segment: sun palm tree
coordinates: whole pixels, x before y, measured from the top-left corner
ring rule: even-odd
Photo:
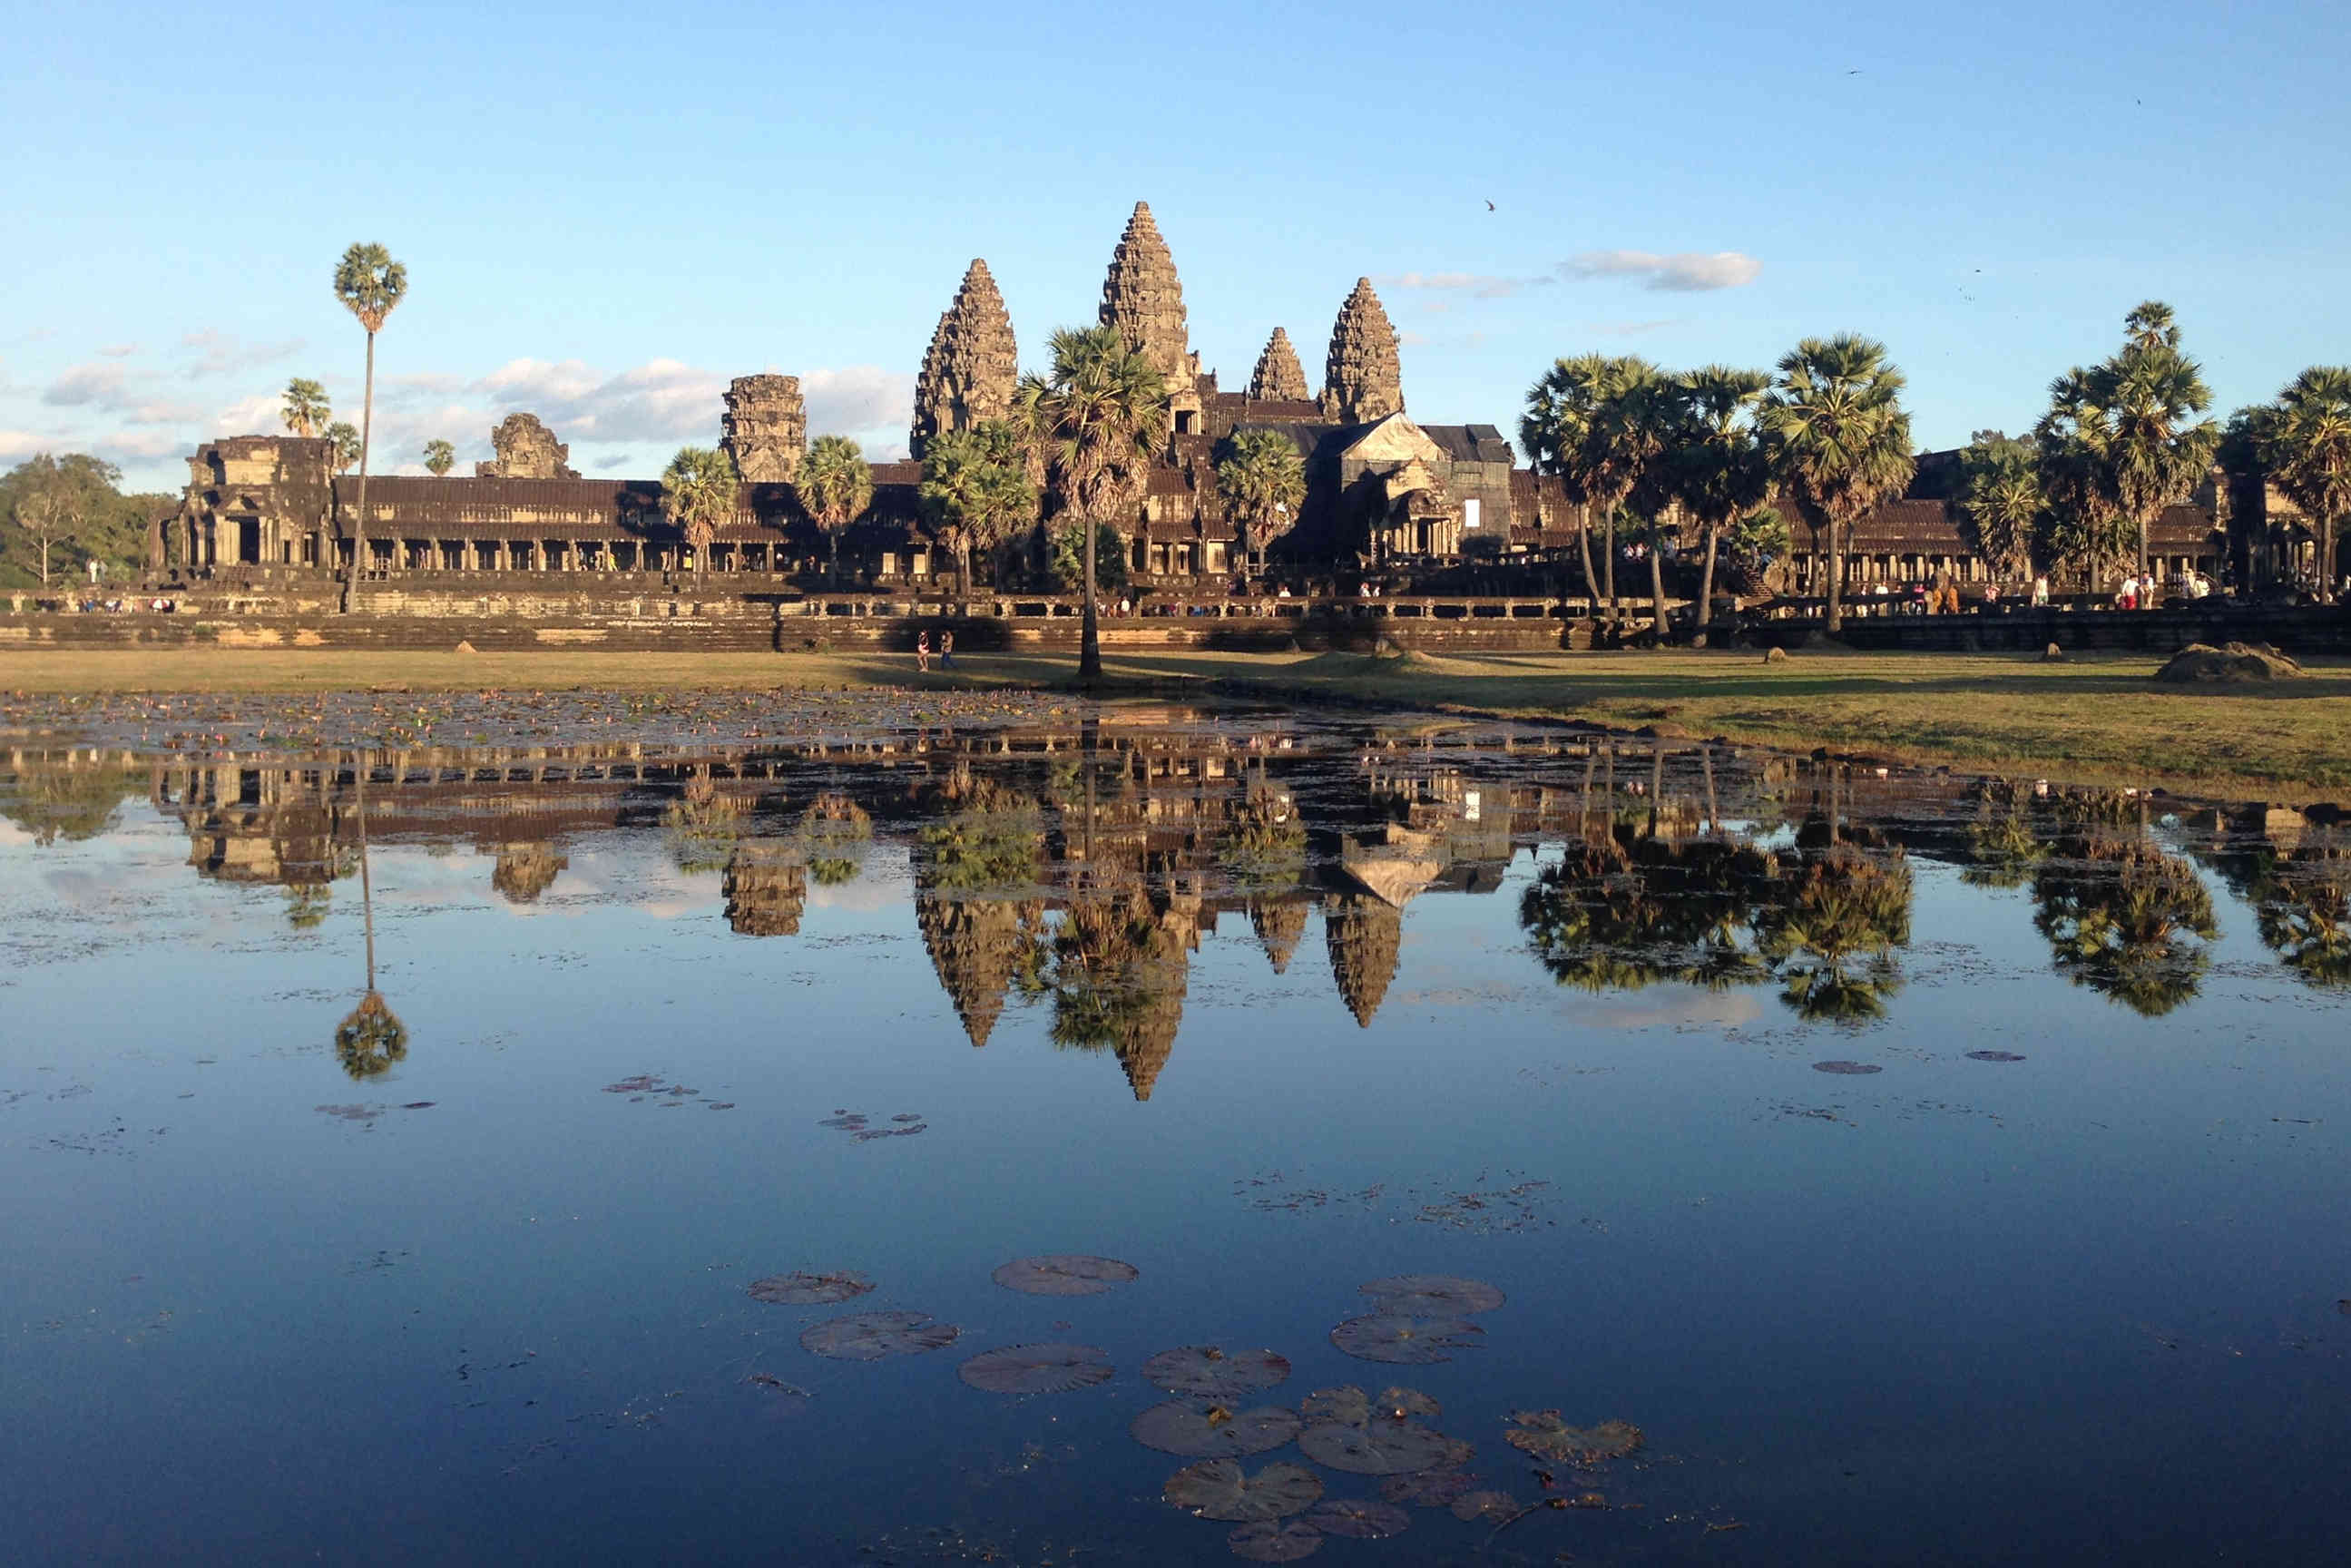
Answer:
[[[371,433],[372,380],[375,339],[388,316],[404,298],[408,287],[405,270],[381,244],[355,243],[347,249],[334,272],[333,287],[337,299],[358,319],[366,332],[366,361],[356,518],[353,529],[354,559],[345,583],[342,608],[346,614],[355,609],[356,583],[366,567],[365,540],[369,440]]]
[[[1758,413],[1772,476],[1817,529],[1825,524],[1828,533],[1827,628],[1832,635],[1841,631],[1844,555],[1847,532],[1859,517],[1903,492],[1915,471],[1909,416],[1899,402],[1907,380],[1888,360],[1884,344],[1855,333],[1805,340],[1779,361],[1777,379]]]
[[[455,457],[454,445],[445,439],[436,438],[428,442],[423,449],[423,461],[429,473],[436,477],[445,476],[455,465]]]
[[[2351,367],[2316,366],[2305,370],[2283,392],[2269,416],[2260,422],[2260,459],[2279,489],[2295,503],[2317,531],[2319,589],[2323,601],[2333,603],[2336,579],[2334,568],[2335,540],[2342,521],[2351,514]]]
[[[871,506],[875,492],[872,472],[856,441],[842,435],[824,435],[813,442],[794,485],[800,503],[830,541],[830,575],[837,581],[840,535]]]
[[[2047,506],[2034,449],[2030,444],[1986,432],[1961,452],[1961,467],[1966,479],[1959,510],[1978,552],[2004,580],[2030,576],[2032,548],[2046,522]]]
[[[361,433],[347,422],[338,421],[325,427],[323,434],[329,444],[332,465],[337,474],[346,473],[362,458],[362,441]]]
[[[944,432],[925,442],[918,500],[932,521],[935,538],[955,553],[962,592],[970,593],[971,552],[993,550],[1037,516],[1037,493],[1029,477],[1019,434],[1012,422],[986,420],[968,431]]]
[[[665,517],[681,530],[695,557],[695,570],[698,576],[705,569],[716,528],[734,517],[740,490],[733,458],[723,450],[687,446],[678,450],[662,476],[662,508]]]
[[[323,385],[315,380],[294,378],[288,382],[284,392],[281,412],[286,429],[299,438],[310,438],[325,428],[331,416],[330,403]]]
[[[1279,430],[1262,428],[1238,432],[1229,440],[1228,455],[1216,465],[1217,485],[1228,511],[1237,523],[1244,549],[1253,556],[1261,572],[1270,543],[1294,526],[1307,488],[1303,462],[1295,443]]]
[[[1608,601],[1608,628],[1614,635],[1621,615],[1614,579],[1617,514],[1667,449],[1672,385],[1656,366],[1641,357],[1589,354],[1559,361],[1530,392],[1520,424],[1521,442],[1536,466],[1559,476],[1570,499],[1584,506],[1587,526],[1578,533],[1588,588]],[[1598,512],[1605,538],[1601,580],[1593,582],[1588,537],[1588,518]]]
[[[1705,538],[1705,552],[1694,633],[1698,645],[1704,645],[1720,541],[1726,529],[1763,504],[1770,492],[1770,475],[1755,419],[1760,401],[1771,383],[1768,372],[1712,364],[1677,377],[1677,420],[1667,464],[1675,497]]]
[[[1156,439],[1168,427],[1168,390],[1160,370],[1113,326],[1056,330],[1050,340],[1051,367],[1043,377],[1025,377],[1019,398],[1029,425],[1041,434],[1050,487],[1061,508],[1079,519],[1083,534],[1081,680],[1091,682],[1102,677],[1096,598],[1098,537],[1103,525],[1118,528],[1129,522],[1142,498]]]

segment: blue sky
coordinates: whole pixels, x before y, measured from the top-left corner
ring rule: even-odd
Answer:
[[[814,431],[844,430],[894,455],[925,342],[971,256],[988,259],[1029,362],[1052,327],[1091,321],[1103,269],[1134,200],[1148,199],[1175,253],[1203,362],[1239,387],[1271,327],[1286,326],[1316,382],[1334,313],[1357,275],[1373,277],[1401,333],[1407,404],[1424,420],[1513,425],[1526,387],[1556,355],[1595,349],[1688,363],[1769,363],[1803,335],[1855,329],[1884,339],[1907,371],[1921,444],[1957,444],[1978,426],[2028,426],[2053,373],[2108,351],[2132,303],[2169,300],[2225,411],[2271,395],[2304,364],[2351,361],[2351,25],[2325,5],[1593,5],[715,6],[27,5],[5,0],[0,162],[0,462],[45,448],[99,451],[141,484],[176,488],[198,439],[275,427],[276,392],[291,374],[325,380],[340,413],[357,413],[362,338],[327,287],[346,244],[380,239],[409,266],[413,290],[379,340],[378,470],[414,470],[423,441],[446,435],[470,464],[506,412],[540,413],[588,474],[652,475],[683,442],[715,443],[725,380],[765,369],[804,377]]]

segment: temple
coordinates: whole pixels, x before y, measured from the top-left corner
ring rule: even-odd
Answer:
[[[1335,314],[1316,392],[1285,329],[1274,328],[1243,391],[1227,392],[1194,348],[1176,257],[1147,204],[1138,204],[1113,252],[1096,314],[1158,367],[1169,388],[1168,418],[1137,511],[1121,529],[1127,579],[1142,591],[1220,586],[1246,564],[1215,477],[1216,461],[1237,434],[1270,429],[1297,444],[1308,486],[1293,523],[1270,549],[1275,569],[1441,573],[1458,567],[1566,562],[1583,520],[1554,478],[1530,471],[1497,424],[1423,423],[1407,413],[1398,336],[1369,277],[1357,278]],[[292,580],[348,570],[363,537],[366,579],[451,584],[486,574],[560,574],[582,591],[685,570],[795,580],[829,559],[829,544],[800,505],[794,486],[810,434],[799,379],[769,372],[736,379],[712,414],[743,483],[737,512],[699,559],[664,514],[657,479],[581,479],[557,434],[528,412],[509,414],[491,434],[496,456],[469,477],[371,476],[360,520],[356,477],[337,472],[330,442],[288,435],[225,436],[199,447],[157,566],[206,577]],[[914,460],[873,463],[874,499],[841,538],[839,558],[851,585],[918,589],[951,570],[951,555],[935,548],[918,500],[922,455],[934,438],[1008,414],[1018,386],[1018,340],[1001,293],[984,259],[973,259],[937,324],[918,371],[908,443]],[[2289,573],[2309,554],[2311,529],[2260,479],[2215,471],[2190,502],[2168,508],[2152,529],[2157,577],[2220,576],[2225,565],[2245,582]],[[1856,521],[1846,541],[1845,580],[1860,590],[1947,573],[1965,584],[1997,575],[1972,549],[1958,512],[1958,454],[1925,454],[1908,495]],[[1818,592],[1828,543],[1792,515],[1792,549],[1775,590]]]

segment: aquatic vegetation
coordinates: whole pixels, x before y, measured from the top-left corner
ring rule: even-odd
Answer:
[[[862,1143],[879,1139],[916,1135],[927,1130],[927,1124],[920,1113],[901,1113],[888,1118],[892,1125],[875,1126],[865,1113],[836,1109],[833,1116],[820,1120],[819,1125],[850,1134],[854,1141]]]
[[[2002,1063],[2019,1062],[2026,1060],[2025,1055],[2001,1050],[1980,1050],[1964,1052],[1966,1059],[1979,1061]]]
[[[1566,1426],[1557,1409],[1511,1412],[1512,1427],[1504,1434],[1507,1443],[1535,1457],[1566,1464],[1590,1464],[1627,1455],[1642,1447],[1646,1437],[1638,1427],[1620,1420],[1607,1420],[1587,1429]]]
[[[1384,1419],[1359,1426],[1327,1423],[1306,1427],[1298,1438],[1301,1450],[1316,1462],[1338,1470],[1365,1475],[1386,1475],[1458,1469],[1471,1458],[1474,1446],[1413,1422]]]
[[[1231,1458],[1211,1458],[1183,1468],[1169,1478],[1163,1491],[1167,1502],[1203,1518],[1232,1522],[1276,1520],[1304,1511],[1319,1500],[1323,1490],[1322,1479],[1307,1468],[1277,1461],[1250,1475]]]
[[[1023,1258],[1000,1265],[990,1276],[999,1286],[1026,1294],[1060,1297],[1100,1294],[1135,1280],[1139,1272],[1134,1266],[1115,1260],[1091,1255],[1065,1254]]]
[[[1284,1407],[1268,1406],[1234,1410],[1210,1400],[1176,1400],[1153,1406],[1141,1412],[1130,1425],[1130,1435],[1144,1446],[1159,1451],[1196,1458],[1248,1456],[1279,1448],[1296,1438],[1302,1427],[1299,1416]]]
[[[753,1300],[771,1304],[795,1305],[836,1303],[871,1292],[876,1286],[861,1273],[844,1270],[829,1272],[799,1271],[756,1280],[747,1290]]]
[[[1449,1508],[1454,1517],[1466,1522],[1504,1523],[1519,1516],[1522,1510],[1515,1498],[1499,1490],[1482,1490],[1464,1493],[1450,1503]]]
[[[1477,1348],[1483,1341],[1482,1328],[1458,1318],[1427,1318],[1389,1313],[1374,1313],[1347,1320],[1331,1330],[1331,1343],[1346,1354],[1368,1361],[1402,1364],[1424,1364],[1449,1361],[1454,1350]]]
[[[1017,1344],[986,1352],[961,1364],[957,1375],[966,1385],[988,1392],[1007,1394],[1043,1394],[1065,1392],[1107,1381],[1114,1373],[1107,1354],[1095,1347],[1061,1343]]]
[[[1479,1479],[1462,1469],[1453,1469],[1390,1475],[1382,1481],[1382,1498],[1391,1503],[1447,1508],[1464,1496],[1478,1489]]]
[[[954,1343],[961,1332],[957,1326],[935,1322],[929,1313],[902,1311],[877,1311],[843,1315],[812,1325],[799,1337],[803,1349],[831,1359],[872,1361],[897,1354],[911,1354],[937,1350]]]
[[[1307,1396],[1300,1406],[1301,1416],[1308,1423],[1333,1423],[1346,1425],[1361,1425],[1371,1419],[1370,1399],[1364,1390],[1354,1385],[1343,1385],[1335,1388],[1316,1391]]]
[[[1869,1075],[1883,1071],[1882,1066],[1844,1060],[1831,1060],[1812,1063],[1812,1071],[1833,1075]]]
[[[1324,1534],[1351,1539],[1384,1539],[1404,1532],[1411,1524],[1410,1513],[1390,1502],[1365,1500],[1325,1498],[1303,1517],[1305,1522]]]
[[[1231,1400],[1285,1381],[1290,1375],[1290,1362],[1269,1349],[1230,1352],[1213,1346],[1185,1346],[1155,1354],[1144,1363],[1141,1375],[1153,1385],[1174,1394],[1219,1400]]]
[[[1314,1554],[1322,1543],[1323,1532],[1306,1522],[1296,1520],[1269,1520],[1238,1525],[1227,1537],[1228,1549],[1236,1556],[1248,1561],[1268,1563],[1291,1563]]]
[[[1381,1312],[1420,1317],[1461,1317],[1499,1309],[1507,1299],[1499,1290],[1483,1281],[1453,1276],[1437,1275],[1401,1275],[1368,1281],[1360,1287],[1360,1292],[1376,1299]]]

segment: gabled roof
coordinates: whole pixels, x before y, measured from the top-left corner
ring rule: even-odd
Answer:
[[[1422,433],[1456,462],[1515,464],[1515,451],[1495,425],[1488,424],[1446,425],[1428,424],[1418,426]]]
[[[1401,410],[1372,423],[1342,447],[1339,455],[1368,463],[1439,462],[1448,455]]]

